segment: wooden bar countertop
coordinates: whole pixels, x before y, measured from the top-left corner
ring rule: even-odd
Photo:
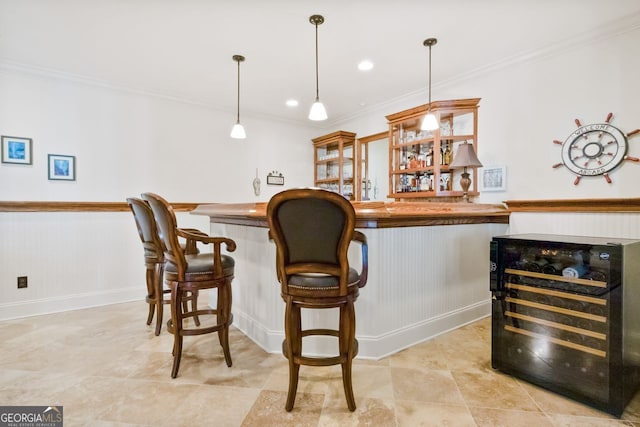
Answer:
[[[352,202],[356,212],[356,227],[361,228],[380,228],[470,224],[492,223],[509,224],[509,211],[505,206],[498,204],[487,204],[444,202],[394,202],[370,201],[368,202]],[[263,227],[267,227],[266,214],[266,201],[256,203],[220,204],[202,204],[192,211],[191,214],[209,216],[212,222],[219,223]]]

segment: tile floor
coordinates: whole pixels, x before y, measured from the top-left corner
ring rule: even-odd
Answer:
[[[164,327],[160,337],[154,336],[152,326],[146,326],[146,303],[136,302],[0,322],[0,405],[63,405],[65,426],[488,426],[640,426],[640,394],[631,402],[621,420],[497,372],[490,369],[490,321],[486,318],[378,361],[355,360],[354,365],[354,391],[358,408],[352,414],[346,409],[339,366],[322,368],[302,367],[296,405],[290,414],[284,410],[288,380],[287,363],[282,355],[266,353],[235,328],[231,332],[232,369],[226,366],[216,335],[187,337],[179,377],[170,379],[172,337]]]

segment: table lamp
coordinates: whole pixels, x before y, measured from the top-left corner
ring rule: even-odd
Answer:
[[[454,157],[453,161],[449,166],[450,169],[457,169],[464,168],[460,182],[463,192],[463,201],[469,202],[468,194],[468,190],[471,184],[470,174],[467,172],[467,168],[473,168],[482,167],[482,163],[478,159],[474,150],[474,146],[466,141],[459,146]]]

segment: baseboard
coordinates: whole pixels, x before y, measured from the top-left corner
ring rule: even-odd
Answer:
[[[491,311],[491,301],[487,300],[463,308],[430,318],[415,324],[387,333],[376,336],[357,335],[359,346],[358,358],[377,360],[475,321],[488,316]],[[234,310],[234,325],[268,353],[280,353],[284,334],[283,330],[270,330],[242,312]],[[305,349],[309,355],[327,355],[327,344],[319,341],[305,343]]]
[[[282,342],[284,338],[284,330],[271,330],[267,328],[262,324],[245,313],[239,310],[232,308],[234,319],[233,326],[241,331],[255,343],[268,353],[281,353],[282,349]]]
[[[140,286],[118,289],[112,290],[60,296],[31,300],[0,304],[0,321],[53,313],[68,311],[131,301],[144,300],[144,291],[141,291]]]

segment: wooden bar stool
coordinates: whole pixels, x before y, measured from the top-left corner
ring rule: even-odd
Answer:
[[[368,269],[368,248],[366,236],[355,229],[355,212],[351,204],[339,194],[321,189],[293,189],[279,193],[272,197],[267,206],[267,218],[270,229],[269,233],[276,245],[276,266],[278,279],[281,285],[281,295],[286,304],[285,315],[285,339],[283,343],[283,353],[289,363],[289,379],[288,394],[285,409],[290,412],[294,405],[297,388],[300,365],[318,366],[341,365],[344,390],[349,410],[354,411],[356,407],[352,384],[352,361],[358,351],[358,343],[355,337],[355,315],[354,304],[359,294],[359,289],[366,285]],[[301,308],[310,309],[339,308],[339,326],[338,330],[324,329],[301,329]],[[338,352],[337,356],[321,357],[304,356],[302,349],[302,338],[315,335],[338,337]],[[362,269],[359,273],[348,265],[347,253],[351,240],[361,244]]]
[[[147,202],[138,198],[131,197],[126,199],[134,217],[140,239],[143,245],[146,270],[146,282],[147,292],[146,299],[149,309],[147,321],[147,325],[151,325],[155,313],[157,312],[155,330],[156,337],[160,334],[163,316],[163,304],[170,304],[170,289],[163,289],[162,283],[165,261],[162,243],[158,234],[156,223],[151,208]],[[191,301],[193,311],[197,306],[197,294],[190,293],[183,299],[184,311],[188,311],[186,304]],[[180,246],[189,254],[198,254],[195,240],[188,240],[186,244]]]
[[[226,364],[230,367],[232,363],[230,352],[228,334],[233,318],[231,311],[232,298],[231,283],[234,277],[235,262],[233,258],[220,252],[224,243],[227,251],[234,252],[236,245],[233,240],[222,237],[212,237],[191,231],[178,228],[174,212],[170,204],[162,197],[153,193],[144,193],[141,198],[148,202],[153,212],[163,246],[165,261],[164,280],[171,290],[171,319],[167,328],[174,336],[172,378],[177,376],[180,364],[184,336],[200,335],[216,332],[223,350]],[[217,288],[217,309],[199,309],[185,311],[181,302],[187,292],[197,294],[199,290]],[[179,244],[178,237],[213,245],[213,252],[187,256]],[[185,326],[185,319],[199,317],[205,315],[215,315],[217,321],[213,326],[193,327]]]

